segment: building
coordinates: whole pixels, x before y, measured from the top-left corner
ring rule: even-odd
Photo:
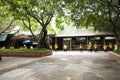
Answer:
[[[83,49],[86,49],[87,45],[87,44],[92,43],[92,44],[97,43],[99,47],[99,50],[101,50],[104,43],[105,44],[113,43],[113,44],[115,43],[115,39],[113,34],[112,33],[104,32],[94,31],[94,28],[92,27],[87,28],[87,29],[85,28],[77,29],[74,27],[68,26],[70,27],[65,27],[65,28],[64,30],[59,32],[53,39],[53,46],[56,42],[57,43],[59,47],[58,46],[58,50],[62,50],[63,48],[63,44],[66,44],[68,48],[68,50],[79,50],[79,44],[83,44]]]
[[[2,47],[9,48],[11,44],[11,38],[15,35],[13,34],[0,34],[0,49]]]

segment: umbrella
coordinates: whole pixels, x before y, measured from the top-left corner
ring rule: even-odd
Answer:
[[[22,44],[27,45],[32,45],[33,42],[29,40],[26,40],[22,42]]]
[[[32,45],[37,45],[38,43],[36,41],[32,41]]]
[[[35,45],[39,44],[35,41],[26,40],[21,43],[24,45]]]

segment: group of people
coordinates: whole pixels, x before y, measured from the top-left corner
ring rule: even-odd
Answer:
[[[53,47],[50,43],[49,48],[50,49],[53,50],[51,49],[57,50],[58,48],[58,44],[56,42],[54,46]],[[67,45],[64,44],[63,46],[63,50],[66,51],[67,51],[68,48]]]
[[[55,42],[54,49],[57,50],[58,48],[58,46]],[[50,49],[51,49],[52,51],[53,47],[50,43],[49,48]]]
[[[104,44],[102,47],[102,49],[105,51],[109,51],[107,50],[111,51],[115,49],[115,51],[118,47],[117,44],[114,44],[114,45],[111,43],[107,44],[109,45]],[[97,43],[94,44],[90,43],[87,45],[87,50],[90,51],[97,51],[99,47]],[[54,46],[54,47],[51,45],[49,45],[49,49],[51,49],[52,51],[53,47],[56,51],[58,48],[58,46],[56,42]],[[64,44],[63,46],[63,50],[66,51],[67,51],[68,48],[67,45]],[[83,49],[83,45],[81,43],[79,46],[80,51],[84,50]]]
[[[107,44],[109,45],[104,44],[102,48],[104,51],[109,51],[107,50],[111,51],[115,49],[115,51],[118,47],[117,44],[114,44],[114,45],[111,43]],[[92,43],[91,43],[87,45],[87,50],[90,51],[94,51],[92,50],[97,51],[99,47],[97,43],[96,43],[92,45]],[[84,50],[83,49],[83,47],[81,43],[79,49],[80,47],[80,51]]]

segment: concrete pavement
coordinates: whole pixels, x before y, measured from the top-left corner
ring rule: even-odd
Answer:
[[[65,51],[67,52],[61,51],[56,51],[58,52],[53,52],[53,55],[48,57],[38,58],[37,59],[33,58],[9,58],[11,57],[7,58],[6,57],[1,60],[5,62],[0,62],[0,69],[1,71],[0,70],[1,75],[0,76],[0,80],[120,80],[120,63],[119,63],[107,53],[101,51],[95,52],[89,52],[85,51],[81,52],[77,51]],[[11,65],[13,64],[20,65],[13,68],[9,69],[10,64]],[[1,67],[5,67],[7,68],[2,68]],[[7,67],[5,66],[9,66]],[[23,63],[24,62],[26,63]],[[23,64],[25,65],[22,65]]]
[[[16,67],[18,67],[22,65],[25,65],[30,63],[41,59],[42,58],[38,58],[24,57],[2,57],[2,60],[0,62],[0,73],[1,75],[2,71],[5,71],[13,69]]]

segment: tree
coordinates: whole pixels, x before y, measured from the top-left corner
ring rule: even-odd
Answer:
[[[11,31],[15,26],[15,24],[13,24],[14,20],[12,17],[9,17],[9,11],[8,10],[9,6],[5,5],[4,6],[4,2],[3,4],[1,0],[0,3],[0,34],[5,33],[10,33]]]
[[[66,0],[65,1],[66,5],[68,6],[71,11],[71,17],[72,21],[74,21],[76,26],[79,27],[85,27],[92,26],[96,29],[94,30],[102,30],[106,31],[111,32],[115,35],[116,39],[116,41],[119,45],[119,40],[118,42],[120,31],[119,33],[120,29],[120,25],[119,27],[120,23],[120,0],[77,0],[73,2],[73,0],[72,0],[69,2]]]
[[[16,21],[17,20],[22,21],[22,22],[26,28],[30,30],[33,35],[35,34],[32,31],[32,25],[34,28],[33,23],[38,25],[38,26],[38,27],[42,27],[42,31],[41,29],[40,34],[38,40],[38,47],[45,47],[46,41],[45,43],[45,39],[47,35],[47,27],[50,23],[52,19],[56,12],[57,12],[57,15],[59,11],[62,11],[61,6],[58,5],[61,3],[60,0],[59,1],[53,0],[24,0],[16,1],[6,0],[8,1],[1,0],[9,6],[9,10]],[[37,24],[41,24],[39,25]]]

